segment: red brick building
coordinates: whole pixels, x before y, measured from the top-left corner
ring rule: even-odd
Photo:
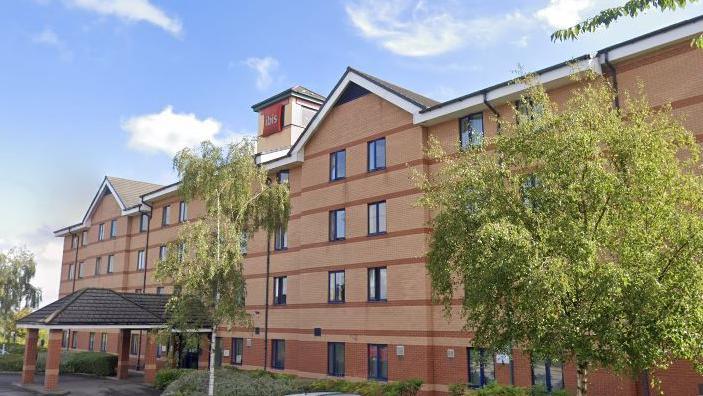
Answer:
[[[414,204],[421,195],[410,179],[414,171],[434,173],[439,168],[422,153],[430,136],[436,136],[449,151],[496,134],[495,116],[512,117],[509,103],[517,99],[524,87],[505,82],[441,103],[349,67],[327,98],[298,86],[252,106],[260,118],[257,162],[290,186],[292,211],[287,233],[277,233],[267,283],[265,236],[252,235],[244,268],[247,281],[246,307],[252,316],[253,328],[220,328],[222,364],[259,369],[264,363],[264,340],[268,333],[268,367],[307,377],[337,376],[352,380],[422,378],[426,394],[446,394],[449,384],[490,381],[527,387],[539,382],[553,388],[575,389],[576,375],[572,364],[533,363],[517,349],[512,356],[490,356],[486,364],[477,363],[483,351],[473,344],[457,316],[447,321],[440,307],[432,304],[430,285],[424,266],[430,212]],[[198,216],[204,210],[199,202],[181,202],[176,185],[164,186],[109,177],[104,180],[82,222],[55,232],[64,239],[60,298],[87,287],[109,288],[119,292],[169,294],[172,287],[156,282],[153,271],[165,244],[176,237],[179,223]],[[690,39],[703,30],[703,17],[698,17],[537,72],[555,102],[564,101],[576,84],[568,78],[575,68],[608,75],[620,92],[634,91],[641,80],[653,106],[671,103],[675,114],[682,116],[684,125],[703,141],[703,52],[690,47]],[[703,395],[703,381],[688,362],[679,362],[661,374],[661,390],[668,395]],[[646,378],[623,378],[598,370],[590,377],[593,395],[650,395]],[[97,349],[98,340],[105,340],[104,350],[117,352],[119,333],[115,330],[72,329],[64,338],[64,348]],[[143,365],[145,349],[140,331],[131,331],[131,365]],[[264,327],[264,310],[269,309],[269,328]],[[269,287],[269,302],[265,300],[266,283]]]

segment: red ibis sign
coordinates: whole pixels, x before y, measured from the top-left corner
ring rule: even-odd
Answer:
[[[284,115],[284,107],[287,101],[283,101],[269,106],[265,108],[260,111],[263,117],[263,128],[262,135],[265,136],[275,133],[279,132],[283,129]]]

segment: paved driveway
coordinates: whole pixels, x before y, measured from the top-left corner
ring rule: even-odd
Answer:
[[[143,379],[142,375],[130,375],[130,378],[126,380],[118,380],[107,378],[101,378],[89,376],[73,375],[64,374],[60,376],[59,383],[59,390],[70,391],[70,395],[85,396],[155,396],[160,395],[160,391],[153,388],[142,383]],[[0,395],[15,396],[33,396],[38,394],[38,393],[16,387],[11,384],[20,382],[20,374],[0,374]],[[44,378],[42,373],[38,373],[35,377],[35,385],[42,386]]]

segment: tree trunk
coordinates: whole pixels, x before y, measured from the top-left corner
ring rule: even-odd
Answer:
[[[589,364],[586,362],[577,362],[577,383],[576,396],[587,396],[588,392],[588,370]]]
[[[210,347],[210,364],[209,371],[208,394],[210,396],[214,396],[215,374],[215,365],[216,343],[216,333],[217,327],[215,324],[212,328]]]

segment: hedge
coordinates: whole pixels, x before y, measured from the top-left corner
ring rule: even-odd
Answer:
[[[156,375],[154,384],[155,388],[162,390],[164,389],[174,381],[186,374],[195,370],[191,369],[165,368],[158,371]]]
[[[314,380],[299,378],[293,375],[266,372],[262,370],[246,371],[229,368],[216,370],[215,392],[216,396],[253,396],[284,395],[297,393],[333,391],[359,394],[363,396],[415,396],[423,382],[418,379],[390,383],[372,382],[353,382],[333,379],[325,380]],[[165,388],[163,396],[189,395],[197,396],[206,394],[208,379],[208,372],[193,370],[182,375]]]
[[[60,368],[60,372],[67,373],[78,373],[93,374],[99,376],[112,376],[116,375],[116,368],[118,359],[116,355],[100,352],[73,352],[65,355],[62,360]]]
[[[499,385],[494,383],[481,388],[476,389],[468,387],[466,384],[454,384],[449,386],[449,392],[450,396],[568,396],[567,392],[563,390],[555,390],[550,393],[542,386],[535,386],[531,388],[527,388],[504,385]]]

